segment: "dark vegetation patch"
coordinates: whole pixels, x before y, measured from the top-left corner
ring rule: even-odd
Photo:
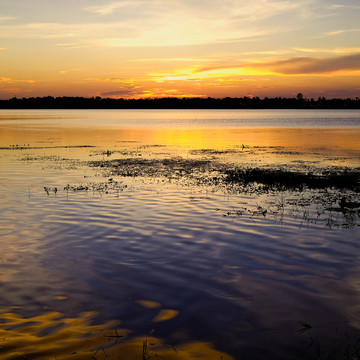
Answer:
[[[194,155],[217,155],[230,154],[239,153],[239,150],[230,149],[224,150],[205,149],[194,149],[196,150],[191,150],[190,149],[189,154]]]
[[[175,158],[159,159],[130,158],[102,161],[94,161],[87,163],[92,167],[99,167],[108,170],[111,174],[119,176],[129,177],[157,177],[161,176],[170,177],[185,177],[200,171],[204,175],[208,172],[211,166],[211,162],[208,160],[185,159],[180,157],[173,157]]]
[[[7,147],[0,147],[0,150],[36,150],[41,149],[39,150],[46,149],[55,149],[72,148],[76,149],[81,148],[93,148],[97,146],[89,145],[84,145],[64,146],[36,146],[24,145],[26,144],[21,145],[15,144],[17,145],[11,145]]]
[[[306,188],[311,189],[323,189],[327,188],[348,189],[358,192],[360,191],[360,169],[350,170],[344,170],[340,172],[327,170],[324,171],[320,174],[294,172],[278,169],[264,169],[256,168],[246,169],[236,168],[226,170],[225,173],[224,181],[229,184],[240,184],[246,186],[251,183],[264,184],[264,189],[281,190],[302,190]]]
[[[253,148],[259,150],[259,149],[262,150],[266,150],[270,149],[279,150],[286,148],[282,146],[253,146]]]
[[[68,192],[70,191],[75,192],[85,192],[89,191],[96,192],[102,194],[109,194],[107,193],[116,191],[117,192],[122,191],[128,187],[125,183],[124,185],[122,181],[115,181],[113,178],[109,178],[107,181],[103,182],[93,183],[82,185],[71,185],[69,184],[65,186],[63,190],[64,190]]]
[[[88,156],[97,156],[101,155],[109,157],[116,154],[118,155],[125,156],[130,157],[128,156],[134,157],[138,156],[142,156],[142,153],[137,150],[138,149],[135,149],[131,150],[113,150],[99,151],[95,151],[91,154]]]
[[[156,148],[166,148],[167,146],[168,145],[154,144],[150,144],[148,145],[143,145],[138,147],[141,149]]]
[[[107,181],[97,182],[82,184],[72,185],[68,184],[62,188],[54,187],[50,187],[44,186],[44,190],[48,196],[53,195],[57,195],[58,192],[64,191],[68,193],[71,192],[75,193],[82,192],[88,192],[90,191],[94,193],[107,194],[116,192],[117,193],[124,191],[128,186],[121,181],[117,181],[110,177]]]
[[[277,151],[269,152],[269,154],[286,155],[302,155],[302,153],[297,151],[279,151],[281,150]]]

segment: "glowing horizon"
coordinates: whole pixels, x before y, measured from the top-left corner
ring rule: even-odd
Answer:
[[[9,2],[0,0],[0,98],[43,96],[95,96],[120,98],[173,97],[209,97],[273,96],[293,97],[300,91],[307,97],[360,97],[360,47],[358,42],[360,5],[354,0],[306,0],[298,3],[285,0],[255,0],[250,3],[242,0],[206,1],[175,0],[170,4],[162,0],[104,1],[94,0],[62,1],[60,6],[58,2],[47,0]]]

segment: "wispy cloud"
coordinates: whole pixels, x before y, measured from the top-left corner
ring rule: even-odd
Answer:
[[[329,6],[330,9],[336,9],[334,10],[341,9],[360,9],[360,5],[342,4],[334,4]]]
[[[310,74],[326,74],[341,71],[360,71],[360,53],[350,55],[324,58],[306,57],[295,57],[272,61],[262,61],[239,64],[231,64],[224,66],[216,66],[200,68],[196,70],[197,73],[213,71],[221,71],[226,72],[226,70],[233,69],[234,73],[236,73],[235,69],[260,69],[277,74],[291,75]]]
[[[133,61],[140,62],[202,62],[200,63],[211,61],[210,59],[200,58],[174,58],[170,57],[158,58],[154,57],[156,58],[145,58],[133,60]]]
[[[287,11],[297,9],[304,9],[307,2],[309,2],[304,0],[301,4],[292,1],[268,0],[253,0],[251,3],[245,0],[224,0],[220,2],[216,0],[200,0],[196,1],[190,0],[173,0],[170,7],[167,0],[136,0],[128,1],[118,1],[106,2],[99,5],[85,7],[85,10],[102,16],[112,14],[117,11],[126,8],[136,9],[142,13],[146,12],[154,14],[163,15],[186,13],[190,15],[195,13],[198,18],[209,18],[216,19],[223,18],[244,19],[253,18],[251,20],[269,17]]]
[[[0,21],[9,21],[17,19],[17,17],[9,16],[1,16],[0,14]]]
[[[114,83],[114,85],[109,85],[116,88],[112,90],[104,90],[97,95],[108,97],[122,97],[126,98],[137,97],[141,97],[144,92],[144,88],[140,85],[138,85],[132,80],[120,78],[91,78],[86,80],[93,82]]]
[[[29,79],[27,80],[15,79],[8,77],[0,77],[0,83],[11,84],[23,83],[32,84],[36,82],[35,80],[31,80]]]
[[[216,0],[173,0],[170,7],[167,0],[127,0],[106,2],[84,8],[78,23],[73,24],[57,22],[37,22],[0,25],[0,38],[43,39],[63,39],[65,43],[78,43],[84,45],[93,45],[113,47],[184,46],[188,46],[204,44],[215,44],[259,39],[288,31],[289,22],[282,24],[278,21],[269,21],[273,17],[286,19],[291,15],[295,27],[299,26],[302,12],[309,8],[309,0],[298,2],[281,0],[254,0],[250,2],[243,0],[224,0],[220,2]],[[98,16],[89,17],[89,12]],[[266,27],[262,22],[267,20]]]
[[[76,24],[48,23],[29,23],[27,24],[0,25],[0,38],[5,38],[12,39],[16,38],[21,39],[64,39],[65,41],[71,39],[70,42],[58,43],[58,46],[75,46],[88,44],[90,42],[94,43],[95,42],[99,43],[99,39],[106,38],[119,34],[124,37],[131,36],[132,30],[128,27],[124,26],[120,23],[98,23]]]
[[[120,89],[122,90],[107,91],[101,92],[100,95],[106,97],[129,97],[137,95],[139,93],[131,89]]]
[[[114,13],[116,10],[126,8],[134,8],[134,6],[143,4],[145,2],[141,1],[118,1],[116,2],[112,2],[94,6],[89,6],[84,9],[87,11],[92,12],[96,14],[104,16],[107,15]]]
[[[61,44],[56,44],[56,46],[62,47],[68,49],[75,49],[88,48],[92,46],[90,45],[86,45],[77,43],[73,43],[63,44],[59,43]]]
[[[0,25],[0,38],[15,39],[52,39],[73,40],[69,44],[81,43],[85,45],[90,45],[110,47],[138,47],[161,46],[181,46],[216,43],[229,41],[229,32],[233,35],[236,41],[249,38],[268,36],[271,30],[252,29],[244,30],[243,29],[233,30],[225,24],[215,27],[207,20],[200,20],[194,17],[173,23],[171,19],[164,19],[153,25],[153,20],[145,21],[141,24],[136,21],[131,23],[123,22],[94,23],[80,24],[37,23],[10,25]]]
[[[85,9],[101,16],[109,15],[112,21],[115,14],[123,26],[132,29],[131,33],[125,34],[115,31],[101,40],[104,45],[113,47],[130,46],[176,46],[206,44],[225,42],[234,42],[267,36],[285,30],[277,25],[268,26],[264,29],[260,21],[295,10],[300,11],[306,7],[307,0],[301,3],[290,1],[254,0],[250,3],[244,0],[225,0],[221,2],[213,0],[199,0],[195,2],[191,0],[173,0],[170,7],[167,0],[134,1],[114,1],[96,6],[90,6]]]
[[[231,82],[249,80],[253,77],[261,77],[269,75],[273,76],[324,75],[333,74],[337,72],[345,72],[349,74],[360,71],[360,53],[350,55],[324,58],[308,57],[295,57],[270,61],[264,59],[255,61],[222,65],[222,64],[184,69],[166,73],[154,73],[149,75],[155,81],[160,82],[183,81],[211,79],[217,79],[223,82],[231,78]]]
[[[0,83],[11,83],[12,81],[12,79],[8,77],[0,77]]]
[[[326,32],[322,33],[322,36],[335,36],[340,35],[346,33],[355,33],[360,32],[360,28],[358,29],[341,29],[329,32]]]
[[[94,78],[89,78],[85,79],[86,81],[95,82],[111,82],[120,83],[128,85],[134,85],[134,81],[132,79],[126,78],[108,78],[96,77]]]
[[[285,74],[320,74],[331,73],[339,71],[360,71],[360,53],[350,55],[325,58],[301,57],[297,57],[284,60],[276,61],[266,64],[261,64],[256,66],[269,68],[277,72]]]
[[[79,27],[77,26],[70,27],[66,25],[55,23],[30,23],[28,24],[2,25],[0,25],[0,38],[15,39],[13,38],[24,39],[42,39],[63,38],[74,37],[74,30]]]
[[[356,53],[360,53],[360,47],[353,47],[347,48],[343,47],[326,49],[327,48],[302,48],[296,47],[291,50],[293,50],[299,52],[310,53],[339,54],[348,54],[350,55]]]
[[[59,71],[59,73],[64,75],[67,74],[79,71],[80,70],[82,69],[79,68],[74,68],[70,69],[64,69]]]

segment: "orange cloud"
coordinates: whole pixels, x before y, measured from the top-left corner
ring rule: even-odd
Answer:
[[[18,80],[7,77],[0,77],[0,83],[14,84],[15,83],[26,83],[31,84],[36,82],[33,80]]]
[[[335,72],[352,71],[360,71],[360,53],[349,55],[325,58],[305,57],[295,57],[273,61],[255,62],[240,64],[236,65],[216,66],[200,68],[195,71],[196,73],[213,72],[221,72],[225,75],[228,73],[238,74],[241,70],[251,75],[261,75],[256,73],[260,68],[263,73],[277,75],[275,74],[292,75],[315,74],[326,74]]]
[[[261,64],[256,66],[270,68],[275,71],[284,74],[321,74],[330,73],[347,70],[354,71],[360,71],[360,53],[356,54],[326,58],[298,57],[273,62],[266,64]]]

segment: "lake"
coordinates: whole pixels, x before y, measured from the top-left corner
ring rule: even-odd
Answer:
[[[0,110],[0,354],[2,359],[255,359],[275,359],[358,358],[360,351],[360,245],[360,110]]]

